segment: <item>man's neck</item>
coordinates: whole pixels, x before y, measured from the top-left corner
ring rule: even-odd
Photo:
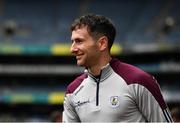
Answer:
[[[100,74],[102,67],[107,65],[111,60],[112,59],[110,55],[109,57],[104,57],[106,58],[102,59],[93,66],[92,65],[89,69],[88,67],[90,73],[94,76],[96,76],[100,75]]]

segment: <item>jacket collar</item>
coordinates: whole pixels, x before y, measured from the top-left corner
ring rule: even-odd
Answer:
[[[101,72],[99,78],[96,78],[96,77],[92,75],[90,71],[87,69],[86,70],[88,74],[88,77],[91,79],[93,79],[93,81],[98,82],[99,79],[101,80],[99,82],[101,82],[108,78],[113,72],[113,70],[110,65],[108,62],[108,64],[104,66],[101,68]]]

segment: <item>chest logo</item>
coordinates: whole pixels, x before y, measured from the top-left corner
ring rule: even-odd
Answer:
[[[110,100],[111,107],[115,108],[119,106],[120,103],[119,98],[118,96],[112,96],[111,95]]]
[[[88,100],[86,101],[79,101],[75,103],[75,107],[79,107],[85,104],[90,103],[90,101]]]

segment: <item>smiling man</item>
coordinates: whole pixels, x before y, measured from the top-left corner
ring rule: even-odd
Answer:
[[[113,43],[116,34],[116,30],[114,26],[110,20],[103,16],[98,15],[88,14],[81,17],[75,20],[71,27],[72,34],[71,39],[72,40],[71,53],[75,56],[77,61],[77,65],[85,67],[85,72],[74,80],[67,88],[64,104],[63,118],[63,122],[147,122],[173,122],[171,117],[167,106],[162,96],[159,86],[154,77],[147,73],[134,66],[124,63],[116,59],[111,57],[110,52],[111,47]]]

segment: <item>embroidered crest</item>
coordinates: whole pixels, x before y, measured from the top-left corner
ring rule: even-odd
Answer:
[[[110,100],[111,107],[116,108],[114,107],[118,107],[120,102],[119,101],[119,97],[117,96],[112,96],[111,95]]]

